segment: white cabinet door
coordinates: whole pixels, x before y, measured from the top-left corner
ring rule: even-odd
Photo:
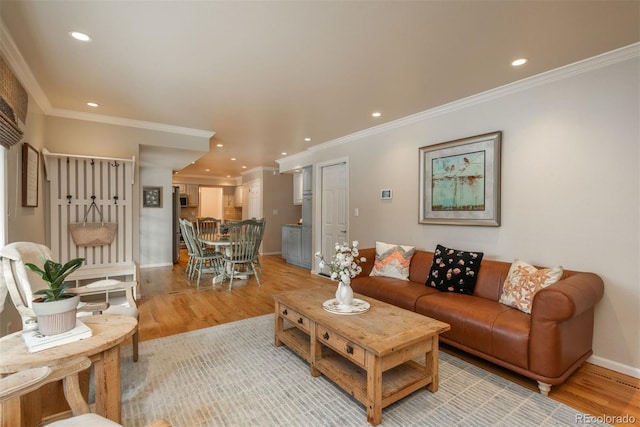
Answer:
[[[243,192],[243,188],[242,186],[239,186],[235,187],[234,199],[235,207],[242,207],[243,203],[242,204]]]
[[[302,205],[303,185],[303,172],[294,172],[293,177],[293,205]]]

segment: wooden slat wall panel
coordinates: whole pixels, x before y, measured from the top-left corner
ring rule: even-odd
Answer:
[[[51,249],[61,262],[77,257],[84,257],[86,267],[106,267],[133,263],[132,243],[132,180],[134,163],[104,159],[54,157],[49,160],[49,166],[51,213]],[[95,196],[95,203],[102,211],[104,222],[116,222],[118,226],[114,241],[109,245],[94,247],[76,247],[68,229],[68,224],[82,222],[92,203],[92,196]],[[100,222],[100,215],[92,208],[87,217],[87,222]]]

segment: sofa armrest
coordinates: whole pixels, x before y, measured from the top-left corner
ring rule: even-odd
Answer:
[[[551,384],[559,384],[577,367],[576,361],[585,360],[592,352],[592,344],[594,324],[594,306],[603,297],[604,285],[602,280],[597,274],[580,272],[572,274],[555,284],[541,290],[534,295],[531,317],[531,326],[529,344],[529,370],[544,378],[542,381]]]
[[[594,307],[597,302],[603,297],[604,291],[604,285],[602,280],[597,274],[580,272],[572,275],[552,285],[542,289],[535,294],[533,302],[531,315],[533,319],[543,319],[557,321],[563,321],[579,315],[585,311]]]
[[[369,276],[375,262],[376,251],[375,248],[368,248],[364,249],[359,249],[359,257],[365,257],[366,261],[361,263],[362,272],[357,276]]]

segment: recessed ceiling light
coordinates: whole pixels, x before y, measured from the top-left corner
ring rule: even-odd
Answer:
[[[524,65],[527,61],[527,59],[525,58],[520,58],[515,60],[510,64],[513,66],[519,66]]]
[[[223,147],[223,144],[219,143],[215,145],[217,146],[215,147]]]
[[[372,113],[372,116],[375,117],[380,117],[381,115],[381,113],[379,112],[376,112]]]
[[[85,33],[80,32],[76,31],[70,31],[69,34],[72,37],[77,40],[85,42],[89,42],[93,39],[90,36]]]
[[[208,168],[204,170],[207,172],[210,172],[210,169]]]
[[[230,175],[225,176],[228,178],[229,178],[232,176]]]
[[[233,157],[229,160],[234,161],[238,160],[234,157]]]
[[[248,166],[244,165],[243,164],[242,169],[246,169],[247,167]]]
[[[311,141],[311,138],[308,137],[304,139],[304,141],[309,142]]]
[[[94,102],[87,102],[86,105],[90,107],[96,108],[99,107],[99,104]]]
[[[283,152],[280,154],[284,155],[287,155],[287,152]]]

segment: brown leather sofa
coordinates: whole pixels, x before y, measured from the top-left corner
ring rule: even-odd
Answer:
[[[354,292],[408,309],[450,324],[451,330],[441,335],[441,341],[537,381],[541,393],[547,396],[551,387],[565,381],[592,353],[592,341],[594,322],[594,306],[603,297],[604,287],[602,279],[596,274],[584,272],[565,271],[560,281],[537,292],[534,297],[531,315],[498,303],[511,263],[482,259],[473,296],[439,291],[425,285],[433,259],[433,252],[417,250],[411,261],[409,281],[377,276],[369,276],[375,260],[375,248],[360,250],[360,255],[367,258],[362,265],[363,272],[351,282]]]

